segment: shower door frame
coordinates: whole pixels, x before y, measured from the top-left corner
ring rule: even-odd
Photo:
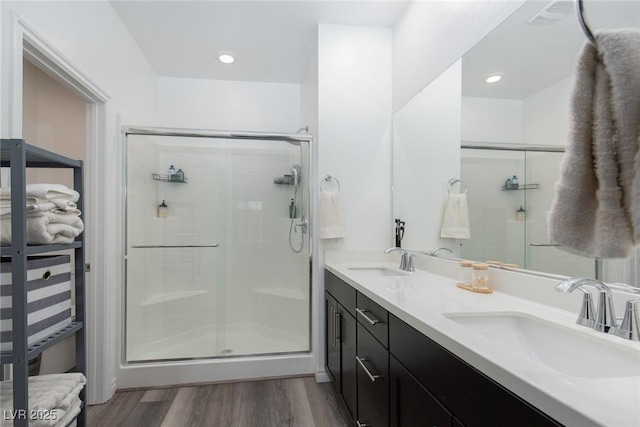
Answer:
[[[313,273],[313,247],[312,243],[313,229],[313,195],[312,191],[313,165],[312,158],[313,138],[311,134],[291,133],[276,133],[252,131],[233,131],[198,129],[136,126],[121,126],[121,132],[123,140],[123,176],[124,174],[122,197],[123,232],[122,247],[122,281],[124,285],[121,290],[120,318],[122,322],[121,326],[120,355],[120,364],[129,366],[150,363],[155,363],[159,361],[128,362],[126,355],[126,328],[127,324],[126,313],[127,267],[128,244],[127,231],[128,160],[128,135],[151,136],[162,136],[208,138],[233,140],[280,141],[296,145],[307,144],[307,159],[308,169],[307,190],[309,195],[307,219],[306,243],[309,249],[308,258],[309,264],[309,291],[308,312],[309,319],[308,342],[308,350],[303,351],[234,356],[233,358],[256,357],[285,354],[313,354],[313,289],[312,285]],[[205,359],[218,359],[222,357],[190,357],[192,358],[168,359],[165,362],[186,362]]]

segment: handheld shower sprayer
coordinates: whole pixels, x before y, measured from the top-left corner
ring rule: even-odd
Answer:
[[[293,182],[294,186],[296,186],[300,183],[301,175],[301,166],[297,164],[295,164],[291,166],[290,171],[293,177]]]

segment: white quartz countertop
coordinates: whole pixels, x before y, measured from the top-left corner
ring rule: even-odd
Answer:
[[[532,316],[570,328],[580,334],[587,334],[597,343],[603,343],[637,358],[640,368],[640,344],[602,333],[575,324],[578,306],[574,312],[543,304],[495,290],[493,294],[479,294],[456,288],[456,280],[422,270],[400,276],[382,277],[371,277],[349,269],[356,267],[386,267],[397,270],[397,262],[376,261],[372,262],[327,260],[324,265],[327,269],[396,316],[551,417],[568,426],[591,426],[598,425],[615,427],[640,426],[640,376],[633,376],[569,375],[551,368],[540,360],[508,346],[498,346],[489,338],[477,333],[445,316],[452,313],[516,313]],[[600,366],[590,366],[596,373]],[[563,352],[562,347],[551,351]],[[602,359],[602,364],[612,363]]]

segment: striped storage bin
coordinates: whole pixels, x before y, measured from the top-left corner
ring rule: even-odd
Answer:
[[[71,324],[71,268],[69,255],[58,255],[54,256],[47,256],[29,257],[27,263],[28,268],[27,275],[27,302],[28,344],[30,345]],[[13,327],[12,329],[12,288],[11,259],[3,256],[0,271],[0,352],[12,351]]]

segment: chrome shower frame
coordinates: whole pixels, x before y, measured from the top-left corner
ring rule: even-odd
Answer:
[[[234,140],[281,141],[303,148],[306,144],[307,155],[305,159],[299,159],[307,161],[307,181],[306,185],[309,196],[307,216],[306,235],[306,240],[302,241],[308,246],[309,278],[309,329],[308,333],[309,341],[309,350],[302,352],[295,352],[260,354],[260,356],[266,356],[284,354],[307,353],[312,354],[314,350],[313,345],[313,276],[314,272],[313,259],[312,229],[313,219],[313,189],[311,185],[313,178],[313,138],[311,134],[293,133],[277,133],[246,131],[232,131],[178,128],[127,126],[121,126],[124,178],[122,196],[122,218],[127,218],[128,162],[128,135],[153,136],[163,136],[207,138]],[[127,267],[126,263],[127,255],[127,222],[123,220],[122,258],[122,283],[126,284],[121,288],[121,330],[120,363],[124,365],[135,365],[135,362],[126,362],[126,312],[125,308]],[[187,358],[180,361],[198,360],[202,358]]]

